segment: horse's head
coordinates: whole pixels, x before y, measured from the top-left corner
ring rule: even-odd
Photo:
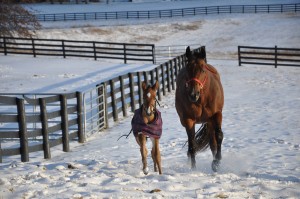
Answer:
[[[151,86],[149,85],[147,86],[146,82],[142,82],[143,96],[143,108],[146,114],[146,115],[151,116],[155,111],[156,95],[158,87],[159,89],[159,84],[157,80],[155,84]]]
[[[187,69],[186,82],[186,88],[188,93],[188,97],[191,102],[196,102],[199,100],[201,93],[200,91],[204,88],[207,79],[207,75],[204,69],[206,62],[205,60],[206,56],[205,48],[201,46],[200,52],[197,52],[193,53],[190,49],[190,47],[187,47],[186,52],[187,62],[186,71]]]

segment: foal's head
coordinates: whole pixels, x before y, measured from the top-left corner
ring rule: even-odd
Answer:
[[[143,110],[146,114],[147,116],[151,116],[155,112],[156,94],[158,87],[159,89],[159,84],[157,80],[155,84],[151,86],[149,85],[147,86],[146,82],[142,82],[143,96]]]
[[[188,97],[191,102],[196,102],[200,99],[201,91],[204,87],[206,83],[207,79],[207,75],[204,69],[206,63],[205,61],[206,55],[205,48],[203,47],[202,46],[200,52],[194,52],[196,53],[191,52],[190,47],[187,47],[186,52],[187,62],[186,71],[187,69],[186,80],[186,88],[188,93]]]

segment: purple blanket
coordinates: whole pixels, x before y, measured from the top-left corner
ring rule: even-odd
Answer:
[[[158,139],[161,137],[162,133],[162,127],[163,121],[162,123],[161,113],[157,110],[156,109],[155,115],[155,119],[152,123],[146,124],[145,124],[143,119],[142,116],[142,107],[136,110],[135,109],[134,115],[131,122],[133,132],[135,137],[137,136],[139,132],[141,132],[145,135],[149,136],[149,137]]]

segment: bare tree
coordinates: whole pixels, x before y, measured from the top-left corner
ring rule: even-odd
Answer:
[[[20,5],[16,4],[14,0],[0,0],[0,36],[3,37],[3,36],[10,37],[16,36],[23,37],[33,37],[38,29],[42,26],[40,24],[37,20],[34,15]],[[26,0],[25,1],[21,1],[21,2],[25,2]]]

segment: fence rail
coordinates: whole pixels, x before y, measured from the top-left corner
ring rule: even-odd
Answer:
[[[113,59],[124,60],[124,64],[130,61],[141,61],[155,63],[155,46],[152,44],[142,44],[120,43],[105,42],[85,41],[64,40],[42,39],[21,38],[5,37],[0,37],[0,53],[4,53],[4,55],[13,54],[24,54],[36,56],[60,56],[65,58],[68,57],[78,57],[91,58],[95,60],[100,59]]]
[[[193,8],[173,9],[163,10],[141,11],[130,11],[108,12],[99,12],[77,13],[69,13],[47,14],[37,14],[35,15],[38,21],[54,21],[87,20],[100,20],[123,19],[140,19],[161,18],[180,17],[200,15],[218,14],[247,13],[261,13],[294,12],[300,12],[300,3],[296,4],[282,4],[260,5],[237,5],[219,6],[197,7]]]
[[[278,48],[277,46],[273,47],[260,47],[242,46],[238,46],[238,52],[239,66],[241,66],[241,64],[246,64],[267,65],[274,65],[276,69],[277,67],[278,66],[293,66],[300,67],[300,49],[294,48]]]

